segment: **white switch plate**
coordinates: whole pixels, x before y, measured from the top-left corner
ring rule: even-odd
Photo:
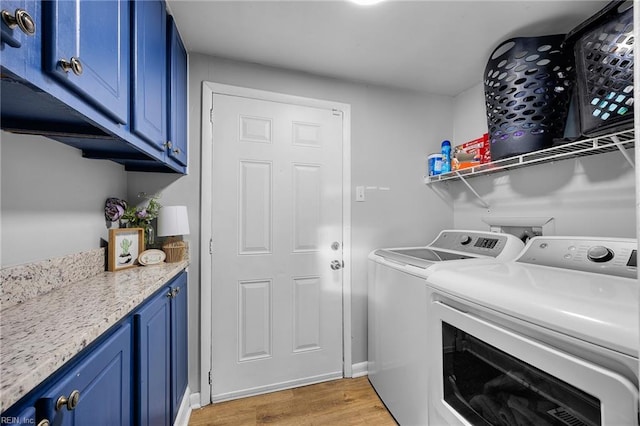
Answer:
[[[358,202],[364,202],[365,200],[365,187],[363,186],[356,186],[356,196],[355,201]]]

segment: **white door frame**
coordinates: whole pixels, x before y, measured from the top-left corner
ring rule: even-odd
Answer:
[[[209,383],[209,373],[211,369],[212,337],[211,323],[212,319],[212,258],[210,252],[210,241],[212,230],[213,124],[211,119],[213,104],[213,94],[223,94],[310,107],[338,110],[343,112],[343,230],[343,259],[344,263],[343,276],[343,376],[352,378],[351,324],[351,174],[350,105],[336,102],[296,96],[204,81],[202,87],[202,101],[201,174],[201,200],[200,295],[201,313],[200,392],[200,406],[211,404],[211,389]]]

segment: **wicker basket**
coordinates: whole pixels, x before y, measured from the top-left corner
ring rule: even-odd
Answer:
[[[166,255],[166,263],[174,263],[183,261],[184,259],[187,247],[184,241],[171,241],[164,244],[162,248]]]

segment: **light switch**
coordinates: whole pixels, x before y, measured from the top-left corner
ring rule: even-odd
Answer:
[[[363,186],[356,186],[356,196],[355,201],[358,202],[364,202],[365,200],[365,187]]]

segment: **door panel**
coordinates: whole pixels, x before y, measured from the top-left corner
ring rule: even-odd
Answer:
[[[321,349],[320,336],[322,319],[320,302],[321,298],[321,278],[317,277],[303,277],[293,278],[294,310],[294,321],[293,325],[294,329],[293,351],[298,352]]]
[[[240,205],[239,254],[266,254],[271,252],[272,218],[272,171],[270,162],[240,161],[240,180],[239,191]]]
[[[263,281],[255,281],[241,282],[239,286],[238,322],[239,328],[238,337],[239,335],[238,361],[246,361],[271,357],[272,338],[271,333],[272,328],[271,321],[271,309],[272,305],[271,298],[271,280],[265,280]]]
[[[293,252],[317,251],[319,247],[317,231],[321,224],[321,178],[322,170],[320,166],[316,165],[293,164],[293,198],[294,214],[293,225],[294,241]]]
[[[342,376],[342,271],[330,269],[331,260],[342,261],[341,252],[331,250],[333,241],[342,242],[342,116],[329,110],[216,94],[214,98],[213,249],[212,328],[213,400],[221,400],[297,384]]]

